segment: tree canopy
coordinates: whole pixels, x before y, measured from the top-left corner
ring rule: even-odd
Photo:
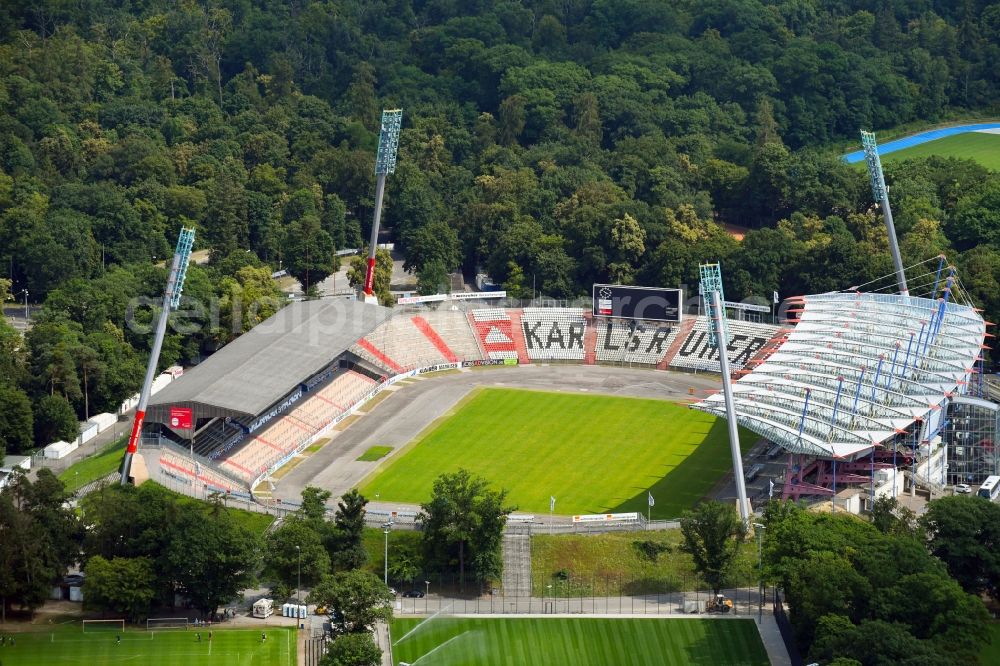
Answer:
[[[853,659],[864,665],[896,663],[975,663],[982,646],[988,642],[988,614],[981,599],[966,592],[936,556],[925,547],[922,530],[900,528],[884,529],[889,521],[883,516],[874,524],[850,514],[812,513],[788,502],[773,502],[765,510],[764,563],[767,576],[782,586],[799,646],[812,660],[825,662],[838,658]],[[941,514],[941,502],[947,511],[956,505],[948,498],[931,501],[928,513]]]
[[[434,570],[453,570],[457,564],[460,583],[464,588],[466,567],[472,571],[476,580],[482,583],[498,579],[502,572],[501,549],[502,536],[508,515],[517,508],[506,504],[506,490],[494,490],[484,478],[480,478],[461,468],[456,472],[443,474],[434,481],[431,499],[422,505],[422,521],[424,526],[422,538],[426,564]]]

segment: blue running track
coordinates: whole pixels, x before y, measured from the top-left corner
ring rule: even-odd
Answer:
[[[883,155],[942,138],[968,132],[990,129],[1000,129],[1000,123],[990,123],[972,124],[927,131],[910,136],[888,142],[878,148],[879,155]],[[842,160],[850,164],[861,162],[864,158],[864,151],[855,151],[842,156]]]

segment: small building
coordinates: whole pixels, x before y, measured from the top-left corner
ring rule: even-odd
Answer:
[[[266,598],[262,598],[253,603],[253,617],[262,618],[270,617],[274,613],[273,604],[273,600]]]
[[[4,471],[11,472],[15,469],[20,469],[26,472],[31,470],[31,456],[11,455],[5,455],[4,464],[0,466],[0,470]]]
[[[63,441],[58,441],[49,445],[44,448],[44,456],[48,459],[59,459],[63,458],[78,448],[78,444],[75,442],[71,443]]]
[[[1000,429],[1000,407],[996,403],[971,396],[956,396],[949,402],[947,420],[944,429],[944,441],[947,447],[947,484],[965,483],[975,487],[981,484],[988,476],[1000,474],[1000,449],[997,445],[997,434]]]

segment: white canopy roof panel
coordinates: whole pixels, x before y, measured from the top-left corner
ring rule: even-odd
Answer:
[[[845,458],[864,453],[924,419],[954,393],[963,393],[980,355],[986,331],[984,321],[974,307],[913,296],[851,292],[814,295],[794,299],[794,309],[799,315],[797,325],[786,333],[785,341],[732,385],[738,423],[793,452],[826,457]],[[719,392],[694,405],[697,409],[725,417],[724,396]]]

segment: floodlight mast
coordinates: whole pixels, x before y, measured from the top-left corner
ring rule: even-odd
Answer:
[[[374,297],[373,290],[376,254],[386,175],[395,171],[397,153],[401,122],[401,109],[383,110],[375,169],[376,177],[376,192],[374,213],[364,287],[364,293],[367,300]]]
[[[895,269],[900,295],[908,296],[908,290],[892,214],[875,137],[874,133],[861,130],[862,145],[869,173],[873,197],[882,210],[884,219],[886,225],[890,249]]]
[[[727,349],[729,339],[725,316],[724,304],[725,300],[721,276],[721,266],[717,263],[700,265],[702,296],[706,313],[710,321],[709,332],[709,343],[718,349],[733,469],[740,514],[744,527],[749,528],[750,518],[739,441],[738,430]]]
[[[131,463],[138,446],[147,405],[165,333],[170,311],[178,308],[195,235],[195,229],[182,228],[178,240],[170,270],[148,364],[125,454],[121,466],[121,485],[130,483]]]

